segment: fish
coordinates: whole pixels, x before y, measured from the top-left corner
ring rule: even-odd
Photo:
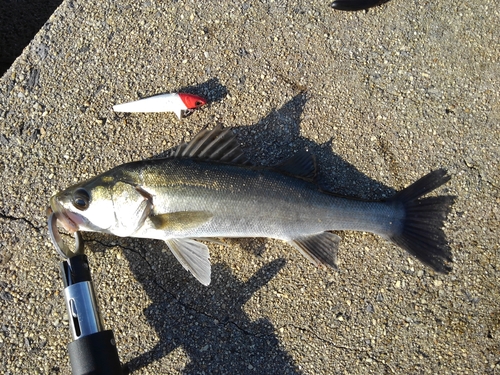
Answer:
[[[317,165],[315,156],[305,150],[274,166],[254,166],[244,153],[232,130],[218,126],[210,130],[206,127],[187,143],[182,143],[168,152],[164,158],[140,160],[123,164],[92,178],[74,185],[50,197],[50,208],[58,223],[72,233],[76,231],[92,231],[120,236],[163,240],[182,266],[204,285],[209,285],[211,277],[210,255],[207,245],[199,240],[216,241],[220,238],[255,237],[279,239],[287,242],[315,265],[336,269],[340,237],[332,231],[350,230],[374,233],[401,247],[437,272],[447,273],[451,271],[452,254],[443,229],[444,223],[455,199],[452,195],[423,197],[452,179],[445,169],[434,170],[388,199],[378,201],[366,200],[339,195],[321,188],[316,181]]]
[[[185,93],[167,93],[153,96],[130,102],[114,105],[112,109],[116,112],[174,112],[178,117],[180,119],[191,113],[192,111],[201,107],[207,103],[205,99],[197,95]]]

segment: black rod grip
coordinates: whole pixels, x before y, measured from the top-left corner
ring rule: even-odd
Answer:
[[[73,375],[124,375],[120,362],[114,336],[112,330],[106,330],[82,337],[77,340],[71,342],[68,346],[70,361]]]

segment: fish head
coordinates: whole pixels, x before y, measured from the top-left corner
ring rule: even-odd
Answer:
[[[105,231],[112,226],[112,219],[114,215],[113,204],[111,197],[112,192],[108,187],[100,185],[96,178],[74,185],[52,196],[50,200],[50,206],[58,221],[65,229],[71,233],[78,231]]]
[[[207,101],[203,98],[199,96],[193,94],[183,93],[178,93],[179,96],[188,109],[197,109],[201,107],[206,104],[207,104]]]
[[[78,231],[89,231],[115,234],[121,236],[130,235],[142,225],[148,213],[147,202],[144,196],[130,183],[122,181],[114,176],[104,174],[91,179],[74,185],[52,196],[50,200],[50,207],[60,224],[71,233]]]

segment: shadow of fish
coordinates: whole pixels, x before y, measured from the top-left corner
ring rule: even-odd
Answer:
[[[190,141],[172,150],[167,158],[146,160],[124,164],[93,178],[70,187],[51,198],[51,208],[60,223],[69,231],[93,231],[123,236],[159,239],[164,240],[179,262],[204,285],[210,284],[211,269],[207,245],[196,240],[226,237],[266,237],[284,240],[294,247],[313,263],[335,268],[340,237],[329,231],[336,230],[354,230],[375,233],[400,246],[438,272],[448,272],[451,255],[442,227],[454,199],[450,196],[422,197],[451,179],[443,169],[433,171],[385,201],[366,201],[337,195],[319,188],[314,182],[316,174],[316,159],[305,150],[274,167],[258,167],[250,165],[232,131],[218,126],[212,130],[204,129]]]

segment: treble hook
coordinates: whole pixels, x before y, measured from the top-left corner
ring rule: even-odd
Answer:
[[[185,109],[187,110],[183,110],[182,115],[183,118],[185,118],[189,116],[194,113],[194,109]]]
[[[61,237],[57,227],[57,218],[52,211],[49,216],[48,219],[49,236],[58,254],[65,260],[70,258],[76,255],[80,255],[84,253],[84,246],[83,239],[79,231],[74,233],[75,243],[75,250],[73,251],[71,250]]]

